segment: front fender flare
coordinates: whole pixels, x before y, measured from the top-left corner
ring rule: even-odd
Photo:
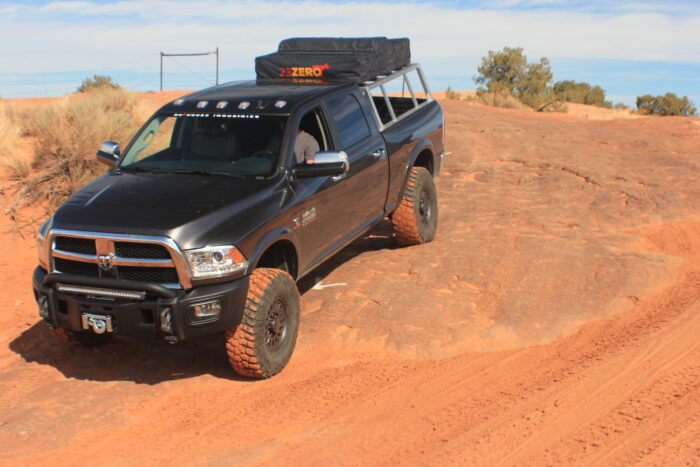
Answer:
[[[257,265],[264,252],[274,243],[281,240],[289,241],[292,244],[298,259],[299,255],[299,248],[295,233],[290,227],[278,227],[266,233],[261,239],[256,246],[248,259],[248,266],[245,272],[246,275],[251,274]]]

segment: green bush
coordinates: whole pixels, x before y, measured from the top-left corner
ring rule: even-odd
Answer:
[[[552,74],[548,59],[542,57],[538,63],[527,63],[527,58],[520,47],[514,48],[506,47],[500,52],[489,51],[487,56],[483,57],[481,65],[478,69],[478,75],[473,78],[478,85],[485,85],[485,88],[480,86],[477,90],[478,94],[492,93],[496,95],[501,95],[505,92],[515,97],[530,107],[538,111],[553,110],[560,110],[551,86]]]
[[[506,90],[512,93],[519,85],[525,75],[527,61],[522,48],[514,48],[506,47],[500,52],[489,51],[487,56],[483,57],[481,65],[477,70],[479,74],[474,79],[477,85],[486,85],[487,92],[497,92]],[[482,87],[478,91],[485,91]]]
[[[589,83],[566,80],[556,82],[553,86],[553,90],[558,100],[562,101],[596,106],[606,108],[612,108],[612,102],[605,100],[605,91],[599,86],[591,86]]]
[[[96,89],[103,89],[107,88],[112,89],[118,89],[122,87],[113,82],[110,76],[99,75],[95,75],[91,78],[87,78],[83,80],[81,86],[76,90],[80,93],[88,92],[92,91]]]
[[[697,112],[695,106],[686,96],[680,97],[673,93],[666,93],[664,96],[658,96],[644,95],[637,98],[636,104],[639,111],[650,115],[673,116],[696,116]]]

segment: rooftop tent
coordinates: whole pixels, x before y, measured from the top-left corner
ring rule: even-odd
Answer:
[[[372,38],[292,38],[281,41],[277,52],[256,58],[256,71],[257,79],[273,79],[343,81],[362,82],[374,79],[380,75],[386,75],[410,63],[410,47],[408,38],[390,39],[383,37]]]

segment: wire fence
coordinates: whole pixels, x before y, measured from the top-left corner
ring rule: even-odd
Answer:
[[[178,61],[173,57],[189,57],[187,58],[202,57],[215,56],[216,70],[215,82],[213,84],[219,84],[219,48],[217,47],[215,51],[194,53],[168,53],[160,52],[160,90],[163,91],[164,64],[164,60],[168,58],[177,64],[182,68],[190,72],[205,82],[212,84],[208,79]]]
[[[218,47],[216,52],[207,53],[210,55],[216,53],[216,74],[212,73],[214,68],[210,56],[206,62],[202,55],[199,61],[196,57],[203,54],[165,54],[166,64],[172,63],[175,69],[169,66],[164,70],[159,71],[155,66],[154,56],[144,57],[119,63],[96,67],[91,70],[33,73],[0,73],[0,98],[54,97],[76,92],[83,81],[97,75],[110,76],[114,82],[125,88],[136,91],[157,91],[167,84],[166,89],[199,89],[217,84],[219,78],[218,57]],[[186,64],[184,58],[191,55],[195,58],[188,57]],[[149,67],[153,71],[144,71]]]

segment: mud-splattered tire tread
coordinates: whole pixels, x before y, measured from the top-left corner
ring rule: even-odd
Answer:
[[[51,330],[51,332],[58,341],[63,344],[68,346],[88,348],[97,347],[104,345],[110,342],[112,338],[111,334],[98,335],[85,332],[79,332],[66,330],[62,328],[56,328]]]
[[[290,357],[296,340],[297,326],[292,331],[293,335],[288,337],[292,339],[291,348],[288,355],[283,356],[282,362],[268,363],[262,354],[265,350],[264,336],[260,331],[260,323],[264,318],[266,307],[271,306],[275,294],[283,285],[294,290],[292,306],[297,310],[297,322],[298,324],[299,295],[293,278],[286,272],[281,270],[268,268],[258,268],[250,275],[249,289],[242,320],[238,326],[228,329],[225,334],[228,360],[234,371],[241,375],[256,378],[268,378],[273,376],[283,369]]]
[[[432,181],[432,177],[427,169],[420,167],[413,167],[409,175],[404,195],[398,207],[392,217],[393,230],[398,244],[404,246],[417,245],[431,241],[434,237],[437,226],[437,219],[435,219],[435,225],[431,232],[421,232],[416,208],[416,204],[419,198],[420,192],[425,184],[431,184],[427,188],[432,190],[432,194],[435,198],[435,203],[433,216],[437,216],[437,195]]]

